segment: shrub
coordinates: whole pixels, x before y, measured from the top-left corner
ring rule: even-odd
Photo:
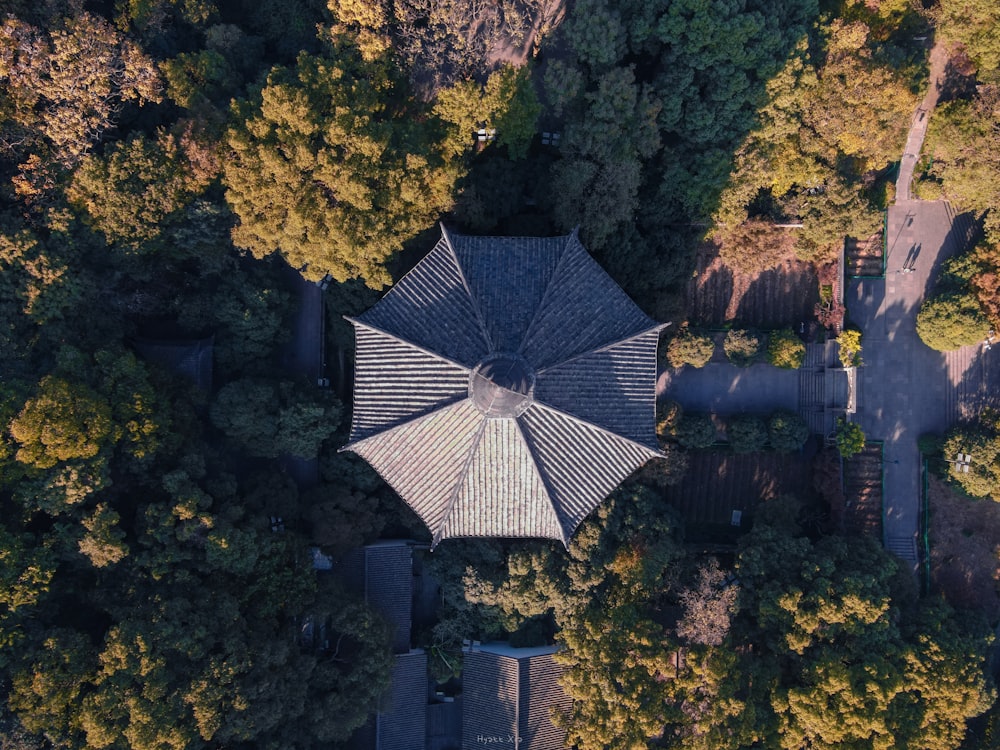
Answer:
[[[728,425],[727,433],[730,444],[735,452],[744,453],[766,450],[767,444],[768,430],[762,418],[749,415],[735,417]]]
[[[771,333],[768,349],[769,362],[774,366],[787,369],[800,369],[805,358],[806,350],[805,345],[791,329],[785,329]]]
[[[801,449],[809,436],[809,428],[799,415],[787,410],[780,410],[771,415],[768,426],[768,439],[772,448],[780,452],[792,452]]]
[[[860,366],[862,362],[860,354],[862,349],[861,344],[861,331],[855,330],[843,330],[836,340],[839,347],[838,355],[842,366],[846,368]]]
[[[842,419],[839,420],[835,438],[837,448],[843,458],[847,459],[863,450],[866,442],[866,437],[860,426],[855,423],[847,422]]]
[[[977,300],[971,294],[951,294],[931,298],[924,302],[917,316],[916,329],[919,336],[927,346],[938,351],[952,351],[985,339],[989,330],[989,324],[982,311]]]
[[[684,447],[696,449],[711,447],[716,441],[716,428],[709,415],[703,414],[690,414],[683,417],[676,427],[675,434],[677,441]]]
[[[741,367],[749,367],[759,355],[763,346],[763,337],[758,332],[751,330],[733,329],[727,333],[723,347],[727,357],[732,364]]]
[[[820,324],[829,329],[837,328],[842,325],[846,314],[846,308],[842,303],[831,300],[827,302],[817,303],[814,309],[814,312]]]
[[[686,364],[698,368],[702,367],[710,361],[714,353],[715,346],[712,338],[707,335],[695,333],[687,329],[683,329],[670,342],[668,346],[667,358],[672,367],[679,368]]]
[[[974,497],[992,496],[993,500],[1000,500],[1000,423],[995,412],[985,408],[977,423],[955,426],[948,433],[943,443],[940,455],[947,463],[949,476],[960,485],[965,492]],[[970,457],[960,463],[959,454]]]
[[[678,402],[671,400],[666,400],[657,402],[657,414],[656,432],[661,441],[674,436],[678,425],[683,416],[683,410]]]

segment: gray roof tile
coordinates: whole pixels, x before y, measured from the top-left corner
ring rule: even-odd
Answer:
[[[458,536],[490,536],[563,538],[562,530],[534,461],[515,419],[487,419],[477,445],[471,454],[464,480],[437,535],[437,539]]]
[[[467,397],[470,371],[388,334],[367,327],[356,321],[356,363],[354,389],[354,409],[350,440],[354,442],[450,403]]]
[[[383,297],[381,301],[361,316],[360,321],[438,354],[457,363],[470,367],[474,366],[490,349],[478,312],[465,284],[464,277],[447,242],[443,238],[428,255]]]
[[[587,515],[624,479],[649,460],[659,455],[657,451],[535,402],[519,420],[529,446],[544,477],[551,501],[559,514],[567,539]]]
[[[496,351],[501,352],[517,352],[566,246],[566,238],[503,238],[448,235],[475,298]]]
[[[351,445],[350,449],[367,460],[414,510],[432,531],[436,531],[444,521],[457,487],[464,478],[469,455],[477,444],[485,421],[475,407],[466,399]]]
[[[535,368],[540,370],[580,354],[633,336],[655,326],[655,322],[648,318],[589,255],[574,234],[568,237],[565,250],[519,351]]]
[[[660,330],[660,326],[632,338],[574,358],[538,373],[535,389],[535,399],[654,449],[658,448],[655,427],[656,354]]]

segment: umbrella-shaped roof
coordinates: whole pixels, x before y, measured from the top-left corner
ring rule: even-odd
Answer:
[[[550,537],[566,543],[580,522],[626,477],[651,458],[659,456],[655,432],[656,349],[661,325],[648,318],[586,252],[575,233],[555,238],[470,237],[442,230],[442,237],[433,250],[371,309],[353,321],[357,343],[353,419],[348,449],[365,458],[429,526],[436,543],[447,536]]]

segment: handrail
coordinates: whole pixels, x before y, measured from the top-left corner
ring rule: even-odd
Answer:
[[[922,456],[922,487],[921,510],[921,528],[920,533],[922,545],[923,571],[922,592],[924,596],[929,595],[931,577],[929,535],[929,496],[928,463],[927,458]]]

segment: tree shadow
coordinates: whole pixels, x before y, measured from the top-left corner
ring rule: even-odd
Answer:
[[[699,324],[709,326],[719,326],[724,325],[734,290],[734,275],[731,269],[717,261],[717,251],[714,255],[699,251],[696,258],[696,263],[692,276],[686,285],[686,314],[689,319]]]
[[[974,96],[976,92],[976,66],[964,49],[960,48],[952,53],[945,67],[943,79],[937,82],[939,89],[939,104],[960,99],[968,99]]]
[[[933,296],[940,279],[942,269],[948,260],[961,255],[975,246],[982,235],[982,221],[972,212],[965,212],[953,216],[951,225],[934,260],[924,288],[923,300]]]
[[[736,310],[735,320],[741,324],[766,329],[790,327],[797,332],[804,332],[805,324],[814,318],[815,307],[819,300],[819,286],[815,269],[809,264],[798,262],[789,262],[777,268],[766,271],[750,283],[740,300]]]

